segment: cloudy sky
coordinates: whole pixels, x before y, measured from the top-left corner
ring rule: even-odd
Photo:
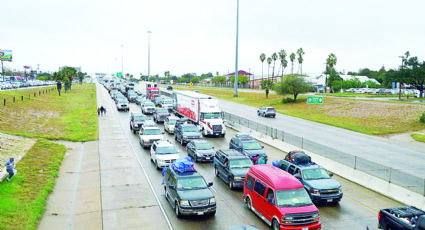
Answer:
[[[213,73],[226,74],[235,70],[236,20],[236,0],[122,0],[118,1],[104,0],[14,0],[1,2],[0,50],[13,50],[13,63],[4,63],[6,68],[21,69],[26,65],[46,71],[57,71],[59,66],[81,66],[83,71],[89,73],[99,72],[108,73],[120,71],[137,75],[148,73],[148,36],[147,31],[151,31],[151,74],[163,75],[166,70],[177,76],[187,73]],[[421,0],[398,1],[394,0],[358,0],[354,1],[336,0],[302,0],[298,1],[276,0],[239,0],[239,69],[250,71],[257,75],[261,75],[262,67],[259,57],[262,52],[268,57],[284,48],[288,54],[302,47],[305,52],[302,72],[312,75],[320,74],[325,68],[325,60],[330,53],[334,53],[338,59],[336,67],[338,71],[358,71],[361,67],[377,70],[383,66],[387,69],[398,68],[401,62],[400,56],[407,50],[421,60],[425,60],[425,1]],[[264,74],[267,75],[267,64],[264,64]],[[294,64],[294,71],[298,70],[298,64]],[[284,72],[291,73],[290,66]]]

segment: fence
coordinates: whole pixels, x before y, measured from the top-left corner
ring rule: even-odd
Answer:
[[[425,195],[425,178],[416,176],[378,163],[334,149],[289,133],[282,130],[265,125],[230,113],[224,112],[224,116],[225,120],[239,124],[266,135],[290,144],[302,149],[307,150],[351,167],[387,181],[387,182],[395,184],[420,194]]]
[[[29,89],[21,91],[16,95],[4,94],[0,94],[0,102],[4,107],[12,103],[15,103],[19,101],[29,100],[32,98],[36,98],[52,92],[56,92],[56,87],[50,87],[46,88],[37,88]]]

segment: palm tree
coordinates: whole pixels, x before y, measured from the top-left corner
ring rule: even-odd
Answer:
[[[273,53],[271,57],[273,61],[273,67],[272,78],[272,82],[274,82],[274,77],[275,63],[278,57],[276,53]]]
[[[272,58],[270,57],[267,58],[268,67],[268,71],[267,80],[269,77],[269,73],[270,65],[272,61]]]
[[[296,56],[295,53],[291,53],[290,55],[291,67],[291,73],[293,76],[293,66],[295,59]]]
[[[303,57],[302,57],[305,53],[302,48],[299,48],[297,51],[298,56],[298,60],[300,71],[301,76],[302,74],[302,67]]]
[[[337,58],[335,54],[331,53],[328,57],[326,61],[327,66],[329,69],[329,77],[331,74],[332,71],[333,73],[334,67],[335,66],[337,62]],[[328,81],[326,79],[326,86],[328,85]]]
[[[263,63],[266,58],[266,56],[263,52],[260,56],[260,59],[262,63],[262,82],[263,80]]]
[[[284,68],[287,66],[284,66],[284,62],[286,62],[287,64],[286,57],[287,55],[285,50],[283,49],[278,53],[279,57],[279,58],[281,62],[282,71],[282,75],[283,77]]]

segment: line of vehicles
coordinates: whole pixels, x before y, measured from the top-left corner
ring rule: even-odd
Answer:
[[[164,120],[160,114],[155,118],[156,110],[164,110],[145,97],[141,104],[141,112],[131,112],[130,117],[130,128],[138,137],[140,144],[143,148],[149,148],[150,159],[158,170],[162,169],[165,196],[178,217],[186,215],[215,215],[217,202],[211,189],[213,182],[207,183],[202,175],[195,168],[195,162],[209,162],[213,164],[214,174],[228,185],[230,189],[243,188],[243,198],[248,208],[274,229],[321,229],[320,214],[315,204],[339,203],[343,196],[341,185],[337,182],[327,170],[313,162],[309,156],[301,151],[291,151],[283,159],[267,164],[255,164],[255,158],[263,157],[267,163],[268,158],[263,146],[248,134],[244,133],[238,133],[230,140],[229,149],[216,149],[202,136],[225,136],[225,129],[218,104],[205,103],[201,100],[209,101],[215,98],[193,92],[173,92],[173,109],[167,108],[163,112]],[[425,229],[425,213],[412,207],[402,215],[393,210],[400,210],[407,207],[384,209],[379,214],[379,228],[388,229]],[[179,156],[175,143],[186,146],[187,157],[183,159]],[[159,128],[158,123],[163,123],[165,131],[174,137],[176,143],[164,139],[164,132]],[[143,105],[153,103],[153,110],[143,109]],[[220,131],[214,125],[223,125]],[[202,124],[208,125],[208,132]],[[213,120],[221,118],[221,123]],[[152,119],[146,115],[152,115]]]

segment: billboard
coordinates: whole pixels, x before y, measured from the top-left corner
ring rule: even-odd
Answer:
[[[0,50],[0,60],[3,61],[12,61],[12,50]]]

